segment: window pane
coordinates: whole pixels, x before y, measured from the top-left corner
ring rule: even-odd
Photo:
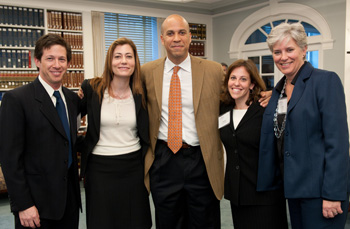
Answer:
[[[272,22],[273,26],[275,27],[280,24],[286,21],[287,20],[282,19],[284,20],[280,20]]]
[[[265,25],[260,28],[268,34],[270,33],[272,28],[271,27],[270,23],[269,23]]]
[[[132,15],[109,13],[105,13],[105,46],[106,52],[111,44],[117,39],[121,37],[125,37],[131,39],[136,45],[140,61],[141,64],[157,59],[158,57],[157,18],[153,17],[140,16],[136,15]]]
[[[269,56],[262,56],[262,73],[274,73],[274,63],[272,55],[267,55]]]
[[[309,51],[311,52],[307,52],[306,56],[306,60],[311,63],[314,68],[318,68],[318,58],[319,52],[317,51]]]
[[[259,56],[255,56],[257,57],[248,57],[248,59],[252,60],[255,64],[260,74],[260,63]]]
[[[301,22],[301,24],[304,26],[305,30],[306,34],[307,32],[307,36],[313,36],[320,35],[320,32],[313,26],[305,22]]]
[[[254,32],[253,32],[247,40],[245,44],[249,44],[258,43],[266,42],[266,38],[268,38],[258,29]]]
[[[266,86],[266,90],[272,90],[274,86],[274,76],[272,75],[268,76],[262,76],[263,81],[264,81]]]
[[[289,19],[288,18],[288,22],[286,22],[290,24],[299,22],[299,20]]]

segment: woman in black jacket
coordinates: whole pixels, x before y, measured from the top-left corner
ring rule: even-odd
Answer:
[[[143,89],[140,77],[140,65],[135,45],[130,39],[120,38],[112,43],[107,53],[103,75],[83,82],[82,89],[84,96],[82,103],[82,116],[88,113],[88,127],[86,136],[81,146],[82,160],[82,167],[81,174],[85,179],[87,228],[151,228],[151,217],[148,193],[144,184],[144,173],[143,158],[149,146],[148,123],[148,114],[146,108],[145,93]]]
[[[220,109],[219,125],[221,138],[225,148],[227,157],[224,197],[230,201],[234,226],[235,229],[240,229],[245,228],[249,229],[254,228],[279,229],[288,228],[287,222],[285,201],[282,190],[263,192],[257,192],[256,188],[259,152],[259,148],[261,124],[264,110],[258,102],[260,93],[266,88],[264,83],[260,76],[254,63],[250,60],[241,60],[236,61],[228,67],[228,71],[225,77],[221,99],[222,103]]]

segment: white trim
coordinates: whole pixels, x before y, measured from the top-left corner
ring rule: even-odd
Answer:
[[[323,50],[332,49],[334,41],[331,37],[331,34],[329,26],[325,19],[315,10],[307,6],[293,3],[278,3],[271,0],[270,5],[259,10],[244,19],[235,31],[232,37],[230,45],[229,54],[231,59],[242,58],[244,52],[251,50],[252,46],[250,45],[244,45],[249,36],[257,29],[264,25],[272,22],[273,21],[287,19],[294,19],[306,22],[314,26],[322,35],[307,38],[310,44],[321,44],[319,51],[322,56]],[[262,43],[265,47],[259,45],[259,49],[264,49],[268,50],[266,43]]]

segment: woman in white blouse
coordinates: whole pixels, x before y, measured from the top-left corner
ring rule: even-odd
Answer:
[[[82,101],[82,116],[88,114],[88,129],[84,140],[79,147],[82,154],[82,165],[81,174],[85,179],[87,228],[151,228],[151,218],[148,193],[144,185],[144,175],[143,158],[149,145],[148,126],[148,114],[146,108],[145,96],[140,77],[140,65],[135,44],[127,38],[119,38],[110,46],[106,56],[104,71],[101,77],[96,77],[90,80],[85,80],[82,85],[84,97]]]

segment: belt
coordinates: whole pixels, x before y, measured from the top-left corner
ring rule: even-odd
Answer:
[[[182,149],[186,149],[194,147],[195,146],[192,146],[184,142],[183,142],[181,147]],[[166,145],[167,145],[167,142],[163,140],[157,140],[160,142]]]

